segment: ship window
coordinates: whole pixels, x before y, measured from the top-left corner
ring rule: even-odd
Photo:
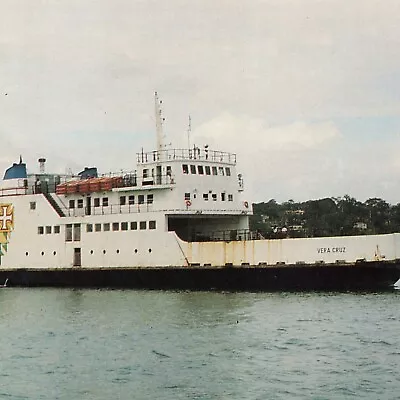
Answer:
[[[126,196],[120,196],[120,204],[121,206],[126,205]]]
[[[75,207],[75,200],[69,200],[69,207],[70,209],[74,209]]]
[[[102,205],[104,206],[108,206],[109,202],[108,204],[108,197],[104,197],[102,200]]]
[[[68,224],[66,225],[65,234],[65,241],[70,242],[72,241],[72,224]]]
[[[196,165],[190,165],[190,168],[191,174],[196,174]]]
[[[233,194],[228,194],[228,201],[233,201]]]
[[[224,176],[224,168],[222,167],[217,168],[219,169],[219,175]]]
[[[204,193],[203,196],[203,200],[208,201],[209,200],[208,193]]]
[[[106,231],[110,231],[110,223],[104,223],[103,226],[103,230]]]
[[[38,229],[38,234],[40,234],[40,235],[44,234],[44,227],[43,226],[39,226]]]
[[[212,199],[213,201],[217,201],[217,194],[213,193],[212,195]]]
[[[156,221],[149,221],[149,229],[152,230],[156,229]]]
[[[128,229],[128,222],[121,222],[121,230],[123,231],[127,231]]]
[[[217,175],[217,167],[213,166],[212,169],[212,175]]]
[[[211,175],[211,170],[210,166],[205,166],[205,171],[206,175]]]
[[[58,225],[54,226],[54,234],[60,234],[60,227],[61,226]]]
[[[130,223],[130,229],[133,230],[137,230],[137,223],[138,222],[134,221]]]
[[[226,193],[222,192],[221,195],[221,201],[225,201],[226,199]]]
[[[93,225],[91,224],[87,224],[86,227],[86,231],[89,232],[93,232]]]
[[[148,196],[147,194],[147,202],[148,204],[152,204],[153,202],[153,194],[149,194]]]
[[[80,224],[74,224],[73,227],[73,236],[74,241],[80,241],[81,239],[81,228]]]
[[[226,176],[231,176],[231,172],[229,167],[227,167],[225,168]]]
[[[143,178],[147,178],[148,176],[148,169],[143,169]]]
[[[185,193],[185,199],[184,197],[185,201],[190,200],[191,196],[190,193]]]
[[[77,202],[77,208],[83,208],[83,199],[78,199]]]
[[[99,207],[100,205],[100,198],[94,198],[94,207]]]
[[[146,221],[140,221],[139,226],[140,230],[145,230],[146,228]]]
[[[30,210],[35,210],[36,208],[36,202],[34,201],[32,202],[30,202]]]
[[[114,222],[113,224],[112,222],[112,230],[115,231],[119,231],[119,224],[118,222]]]
[[[138,198],[138,203],[140,204],[144,204],[144,200],[145,196],[143,195],[139,195]]]
[[[182,167],[183,172],[184,174],[188,174],[189,173],[189,169],[187,164],[183,164]]]
[[[167,166],[166,169],[166,174],[167,176],[171,176],[172,174],[172,170],[171,166]]]
[[[100,223],[96,223],[95,226],[95,230],[96,232],[100,232],[101,230],[101,224]]]
[[[51,234],[52,232],[52,227],[50,226],[46,226],[46,234]]]
[[[198,168],[198,174],[200,175],[204,175],[204,169],[202,165],[199,165]]]
[[[130,195],[128,201],[129,199],[129,205],[134,205],[135,203],[135,197],[134,195]]]

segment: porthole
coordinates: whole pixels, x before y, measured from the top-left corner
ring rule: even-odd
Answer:
[[[53,251],[53,255],[55,256],[56,255],[56,251]]]
[[[27,252],[24,254],[27,256],[30,254]]]
[[[135,249],[134,251],[135,255],[138,251],[138,249]]]
[[[41,254],[43,257],[45,253],[42,251]]]
[[[103,254],[106,254],[106,250],[103,250]]]
[[[92,250],[91,249],[90,254],[93,254],[95,252]]]
[[[120,250],[118,249],[117,248],[116,253],[119,254]]]
[[[149,247],[148,252],[151,253],[152,251],[151,247],[150,249]]]

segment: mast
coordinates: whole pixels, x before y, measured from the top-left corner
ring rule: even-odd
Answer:
[[[188,149],[190,149],[190,143],[191,127],[191,117],[189,114],[188,127],[187,133],[188,139]]]
[[[161,107],[162,101],[158,99],[158,94],[159,93],[155,92],[155,116],[156,122],[157,144],[157,151],[161,151],[165,149],[164,137],[163,130],[163,123],[166,119],[162,117],[162,111]]]

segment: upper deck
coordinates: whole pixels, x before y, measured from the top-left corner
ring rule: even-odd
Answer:
[[[226,152],[210,150],[206,147],[202,149],[198,147],[195,147],[191,149],[173,149],[157,150],[149,152],[143,152],[137,153],[137,164],[139,165],[153,163],[176,161],[191,161],[196,160],[198,161],[220,163],[235,166],[236,164],[236,154]]]

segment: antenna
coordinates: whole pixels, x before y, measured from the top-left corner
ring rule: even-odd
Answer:
[[[190,149],[190,143],[191,127],[191,117],[189,114],[188,123],[188,128],[187,132],[188,140],[188,149]]]
[[[165,120],[162,115],[162,111],[161,107],[162,101],[158,99],[158,94],[159,93],[155,92],[155,114],[156,122],[157,144],[157,150],[160,151],[165,149],[164,139],[163,128],[163,123]]]

